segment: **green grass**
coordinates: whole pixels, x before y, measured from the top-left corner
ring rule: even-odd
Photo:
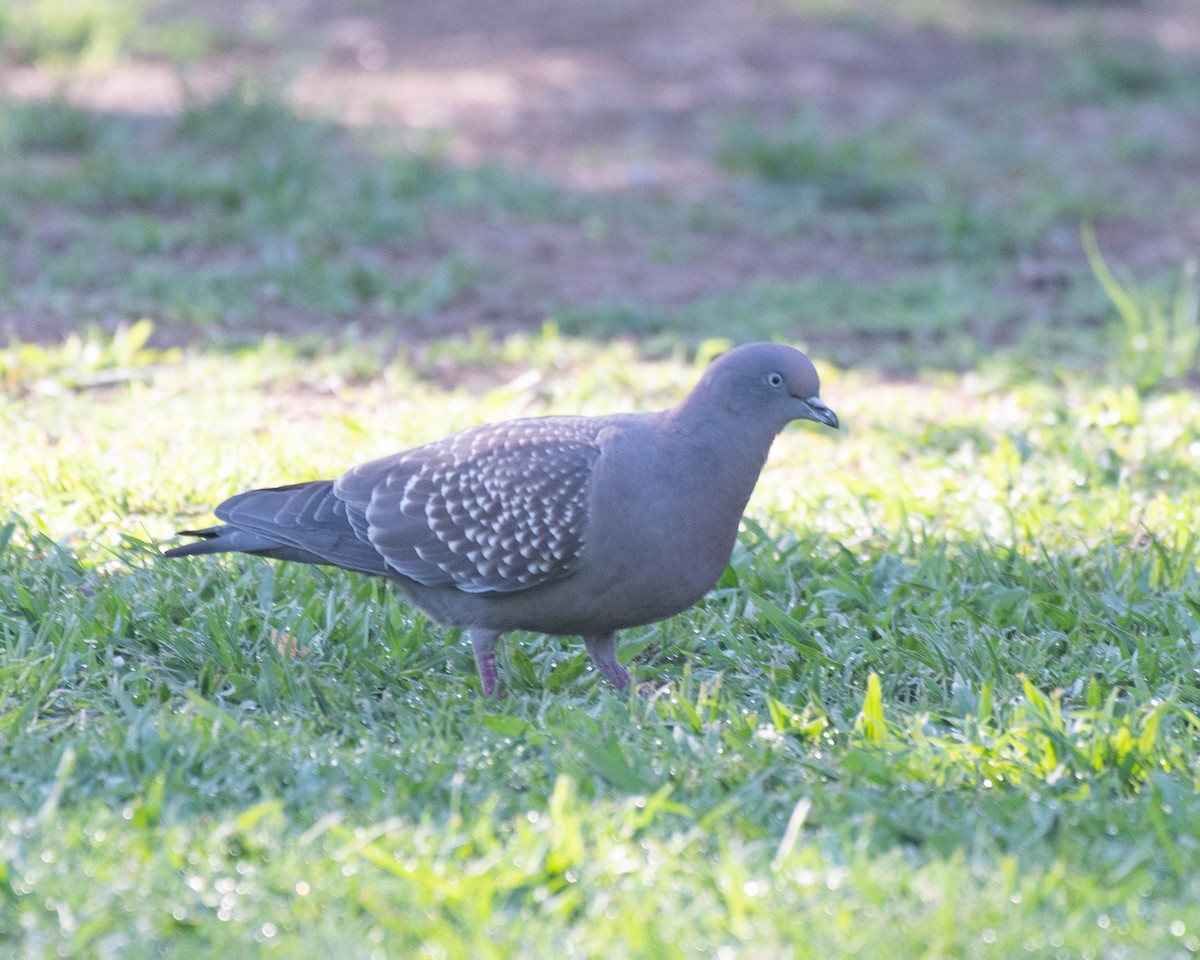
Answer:
[[[221,45],[222,35],[206,20],[177,13],[160,0],[14,0],[0,9],[0,61],[56,69],[96,71],[115,65],[135,54],[165,59],[177,65],[193,64],[213,54]]]
[[[17,0],[0,11],[0,53],[4,58],[27,63],[94,68],[110,65],[129,48],[143,21],[143,3],[139,0]]]
[[[353,128],[296,107],[246,50],[291,56],[295,26],[256,6],[241,38],[156,4],[37,1],[0,10],[0,57],[24,67],[86,67],[143,56],[203,63],[216,49],[251,70],[211,98],[189,91],[177,116],[90,112],[69,97],[0,101],[0,777],[0,955],[19,957],[789,957],[802,956],[1176,958],[1200,954],[1200,402],[1195,393],[1195,278],[1178,252],[1192,249],[1195,68],[1185,55],[1102,33],[1108,7],[1082,0],[1056,6],[796,0],[814,30],[835,21],[847,61],[932,30],[955,48],[943,71],[868,72],[859,114],[797,101],[794,117],[710,115],[672,143],[695,184],[592,191],[500,162],[455,163],[455,131]],[[157,550],[235,490],[320,476],[481,421],[552,412],[595,413],[672,404],[727,340],[782,337],[810,349],[843,432],[793,426],[778,440],[722,582],[687,614],[622,635],[620,652],[645,694],[618,695],[592,672],[578,641],[519,634],[502,646],[503,701],[482,701],[468,643],[407,607],[386,585],[346,573],[232,557],[163,562]],[[497,336],[492,304],[517,303],[525,333]],[[432,336],[442,319],[470,314],[480,327],[455,339]],[[1105,260],[1088,263],[1080,223],[1095,223]]]
[[[902,128],[887,124],[835,135],[824,131],[833,121],[804,114],[778,135],[745,119],[727,126],[713,160],[740,173],[727,193],[706,200],[574,192],[535,174],[491,164],[465,168],[448,162],[445,136],[347,130],[331,120],[297,114],[264,79],[243,79],[210,99],[190,95],[179,117],[153,118],[87,112],[62,100],[0,103],[0,271],[0,307],[59,318],[62,325],[150,317],[167,336],[244,340],[267,330],[359,328],[422,336],[446,309],[488,298],[484,290],[522,290],[524,264],[473,240],[473,225],[493,230],[498,222],[517,235],[548,223],[576,232],[601,249],[633,241],[645,260],[681,272],[733,234],[763,243],[805,243],[842,250],[836,271],[810,264],[799,252],[793,278],[756,279],[674,303],[524,295],[569,330],[586,333],[812,337],[842,364],[960,369],[991,350],[1014,354],[1018,362],[1042,363],[1046,329],[1098,365],[1106,350],[1093,336],[1103,309],[1077,241],[1079,222],[1141,215],[1195,202],[1184,181],[1142,175],[1180,163],[1179,144],[1148,155],[1130,146],[1146,140],[1132,114],[1118,139],[1061,146],[1031,128],[1027,109],[1002,105],[984,128],[961,105],[982,92],[966,86],[945,92],[940,108]],[[1032,295],[1011,283],[1021,263],[1068,260],[1060,287]],[[451,236],[430,227],[450,217],[461,224]],[[1038,123],[1066,124],[1065,115],[1050,114]]]
[[[606,303],[559,308],[550,314],[566,333],[614,336],[628,331],[643,336],[731,337],[740,341],[770,338],[774,336],[827,338],[831,341],[825,349],[831,361],[852,362],[861,352],[864,341],[879,345],[871,363],[898,368],[920,366],[925,356],[936,355],[941,362],[969,367],[979,361],[985,349],[967,334],[971,326],[995,327],[1003,324],[1014,307],[990,295],[976,273],[945,266],[935,270],[915,270],[889,280],[864,285],[859,280],[831,275],[817,275],[800,281],[767,283],[702,300],[673,311],[640,311],[635,304]]]
[[[376,324],[403,328],[441,308],[473,284],[476,268],[469,258],[453,250],[415,272],[397,251],[423,237],[431,213],[456,209],[501,210],[532,217],[565,216],[554,193],[538,180],[486,167],[461,172],[446,165],[435,140],[378,136],[369,142],[348,140],[332,123],[300,118],[259,82],[243,80],[212,100],[194,100],[177,119],[162,121],[90,114],[59,101],[0,104],[0,189],[16,231],[0,241],[11,248],[18,241],[34,264],[20,307],[62,312],[64,289],[73,294],[67,306],[89,315],[150,316],[164,327],[221,334],[262,323],[263,316],[288,315],[299,325],[364,313]]]
[[[518,635],[504,647],[505,700],[481,701],[468,646],[403,605],[384,585],[343,573],[236,558],[164,563],[152,546],[234,489],[319,475],[479,420],[554,410],[601,410],[666,404],[698,374],[684,359],[644,360],[633,349],[544,336],[441,347],[363,365],[363,347],[313,354],[268,345],[223,355],[148,351],[137,328],[113,343],[95,335],[63,350],[15,346],[4,354],[0,430],[23,455],[0,462],[0,490],[14,515],[0,537],[0,698],[3,762],[0,933],[14,955],[197,956],[219,951],[249,954],[507,956],[518,950],[656,956],[848,954],[888,948],[898,956],[1095,955],[1177,956],[1196,949],[1200,590],[1194,520],[1200,507],[1200,403],[1188,392],[1141,398],[1089,382],[999,390],[961,383],[890,385],[826,369],[825,393],[850,430],[839,436],[795,427],[780,438],[726,578],[702,604],[669,622],[625,633],[620,653],[653,695],[618,696],[588,669],[578,642]],[[541,371],[538,384],[476,376],[496,369]],[[442,387],[423,374],[484,387]]]
[[[1130,101],[1187,97],[1194,99],[1196,83],[1200,76],[1193,64],[1189,69],[1182,66],[1158,46],[1100,41],[1086,39],[1068,58],[1056,80],[1057,91],[1066,99],[1076,102],[1117,104]]]
[[[896,131],[880,130],[869,135],[832,141],[820,132],[828,123],[817,117],[800,117],[791,122],[786,129],[774,135],[768,135],[746,119],[731,125],[718,156],[718,162],[730,172],[751,175],[776,184],[787,184],[809,191],[817,207],[877,209],[896,201],[912,191],[911,179],[917,165],[917,157],[895,146]]]
[[[1197,265],[1193,259],[1186,263],[1170,297],[1130,284],[1122,284],[1111,272],[1104,260],[1091,230],[1087,228],[1082,239],[1094,274],[1115,308],[1118,316],[1120,352],[1114,362],[1114,377],[1134,384],[1140,391],[1147,392],[1194,373],[1200,363],[1200,286],[1196,281]]]

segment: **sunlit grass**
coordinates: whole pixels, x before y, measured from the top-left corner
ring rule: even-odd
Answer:
[[[1167,385],[1195,372],[1200,364],[1200,285],[1197,281],[1197,265],[1194,259],[1185,263],[1171,295],[1167,296],[1132,283],[1123,283],[1116,278],[1104,260],[1090,227],[1084,230],[1083,241],[1092,270],[1116,310],[1119,353],[1113,365],[1113,374],[1118,379],[1127,381],[1143,392]]]
[[[985,377],[893,384],[824,367],[826,397],[848,428],[838,435],[796,426],[779,438],[728,574],[701,605],[669,622],[625,633],[620,651],[649,695],[620,697],[593,676],[576,641],[517,635],[504,648],[506,699],[481,701],[468,647],[408,608],[383,584],[345,573],[238,558],[163,563],[154,546],[237,488],[315,477],[482,420],[559,411],[599,412],[670,404],[699,374],[682,354],[652,360],[621,341],[602,348],[548,331],[539,336],[434,345],[391,359],[358,346],[316,353],[273,345],[222,353],[149,351],[139,330],[57,348],[10,347],[4,354],[0,430],[22,457],[0,460],[0,491],[11,515],[0,536],[0,692],[6,833],[0,932],[21,949],[135,956],[213,948],[347,955],[380,950],[505,957],[518,949],[650,955],[783,955],[887,947],[899,956],[992,956],[995,949],[1170,957],[1193,949],[1197,915],[1196,772],[1200,742],[1200,593],[1195,519],[1200,511],[1200,403],[1188,392],[1147,397],[1094,384],[989,386]]]
[[[0,56],[22,62],[93,69],[110,65],[127,51],[131,42],[142,26],[143,12],[147,4],[141,0],[18,0],[0,9]]]

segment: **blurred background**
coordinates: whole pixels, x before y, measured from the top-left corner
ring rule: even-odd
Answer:
[[[547,328],[592,339],[629,335],[648,351],[715,338],[797,340],[831,363],[893,374],[997,366],[1021,377],[1083,367],[1144,387],[1188,377],[1197,357],[1196,279],[1187,264],[1200,246],[1200,6],[1193,0],[914,0],[898,5],[880,0],[392,2],[160,2],[156,0],[5,0],[0,16],[0,339],[50,343],[89,326],[103,332],[149,318],[156,344],[241,344],[271,333],[312,344],[366,338],[409,348],[447,337],[495,338]]]

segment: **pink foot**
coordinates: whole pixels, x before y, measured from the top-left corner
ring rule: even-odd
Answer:
[[[483,692],[487,699],[497,699],[498,675],[495,658],[494,650],[500,636],[500,632],[480,629],[472,629],[469,634],[473,647]]]

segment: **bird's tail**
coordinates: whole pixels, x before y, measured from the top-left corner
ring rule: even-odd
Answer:
[[[170,558],[195,555],[231,552],[239,552],[264,554],[282,546],[279,542],[260,535],[226,525],[220,525],[198,530],[180,530],[177,535],[197,537],[197,541],[174,547],[163,552],[163,556]]]
[[[226,522],[211,527],[179,532],[200,539],[165,551],[164,556],[170,558],[203,554],[238,552],[274,559],[313,564],[328,564],[371,574],[386,575],[390,573],[385,560],[364,535],[359,537],[346,505],[336,498],[333,481],[323,480],[248,491],[230,498],[216,507],[217,518]],[[358,522],[365,528],[365,517]]]

